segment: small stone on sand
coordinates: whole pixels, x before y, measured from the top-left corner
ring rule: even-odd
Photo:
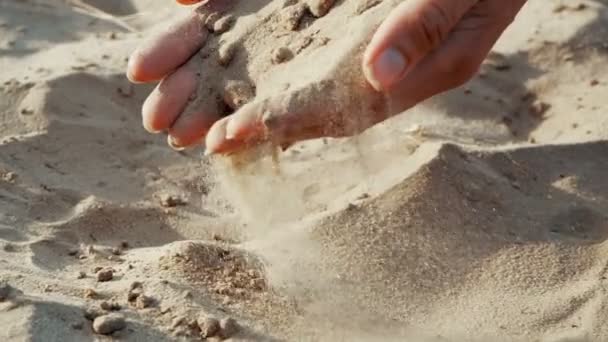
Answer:
[[[187,201],[181,197],[176,195],[165,194],[161,194],[163,195],[160,195],[160,202],[161,206],[166,207],[171,207],[182,206],[187,204]]]
[[[15,181],[17,177],[17,174],[13,172],[6,172],[2,177],[4,181],[11,183]]]
[[[127,296],[127,301],[129,302],[133,302],[137,300],[137,299],[141,294],[140,292],[130,291]]]
[[[220,332],[220,322],[214,317],[205,315],[201,317],[197,320],[198,326],[200,329],[202,338],[207,338],[215,336]]]
[[[225,67],[229,65],[232,60],[233,59],[236,52],[236,45],[234,44],[225,44],[221,46],[220,47],[218,53],[218,62],[220,65]]]
[[[236,320],[230,317],[227,317],[219,321],[220,329],[221,329],[220,333],[222,337],[222,338],[226,339],[231,337],[236,334],[239,330],[240,328]]]
[[[78,271],[77,278],[77,279],[81,279],[86,278],[86,273],[82,271],[80,271],[79,273]]]
[[[530,105],[529,110],[530,115],[537,118],[542,118],[547,111],[551,108],[551,104],[541,101],[538,100],[536,101]]]
[[[142,294],[142,295],[137,296],[135,305],[138,309],[142,309],[150,307],[154,305],[155,301],[153,298]]]
[[[117,311],[121,310],[121,305],[116,302],[112,301],[102,301],[104,302],[100,303],[100,307],[102,310],[109,311]]]
[[[106,335],[112,334],[116,331],[124,329],[126,327],[126,323],[125,319],[122,315],[118,314],[109,314],[107,315],[103,315],[96,318],[93,323],[93,329],[96,333]]]
[[[294,31],[297,30],[304,15],[306,10],[306,6],[300,2],[296,4],[285,8],[281,12],[280,17],[280,21],[282,22],[286,29]]]
[[[310,12],[316,17],[318,18],[323,16],[327,14],[332,6],[333,6],[335,0],[307,0],[306,3]]]
[[[92,321],[96,319],[98,317],[102,315],[104,313],[96,308],[89,308],[85,310],[84,315],[84,316],[87,320]]]
[[[98,294],[97,293],[95,290],[89,288],[84,290],[84,298],[91,299],[92,299],[96,298]]]
[[[272,62],[275,64],[279,64],[290,60],[294,57],[293,53],[289,48],[285,47],[281,47],[276,49],[272,52]]]
[[[132,291],[136,289],[141,289],[143,288],[143,284],[142,283],[138,281],[135,281],[130,284],[129,290]]]
[[[220,34],[225,32],[229,30],[232,25],[234,21],[234,17],[230,15],[228,15],[223,17],[216,21],[213,25],[213,30],[215,33]]]
[[[11,287],[5,282],[0,282],[0,302],[4,301],[5,300],[9,297],[11,291]]]
[[[224,91],[223,100],[231,109],[235,110],[239,108],[253,99],[255,95],[253,88],[251,85],[244,81],[238,81],[232,80],[227,82]]]
[[[113,278],[114,271],[110,268],[106,268],[108,269],[103,269],[97,272],[96,274],[96,278],[98,282],[106,282],[112,280]]]

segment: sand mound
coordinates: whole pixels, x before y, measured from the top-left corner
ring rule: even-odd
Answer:
[[[235,340],[396,341],[605,341],[605,281],[608,183],[605,179],[608,125],[605,96],[607,6],[606,1],[591,1],[575,6],[554,1],[530,1],[516,24],[507,32],[477,77],[463,88],[449,92],[355,138],[311,140],[274,155],[264,149],[230,159],[202,160],[200,151],[170,151],[163,137],[149,136],[140,126],[139,108],[150,87],[129,86],[123,76],[127,54],[141,38],[176,14],[153,1],[83,1],[90,6],[75,7],[66,1],[1,2],[0,8],[0,307],[1,341],[80,341],[106,339],[92,329],[126,341],[200,340],[205,333]],[[347,71],[356,64],[357,40],[390,4],[387,0],[358,14],[359,2],[339,2],[324,16],[313,16],[310,3],[243,2],[214,16],[206,6],[202,13],[215,33],[191,63],[203,69],[200,93],[189,109],[212,108],[225,115],[248,101],[265,101],[280,93],[311,94],[322,84],[337,83],[334,102],[351,105],[341,89],[357,82]],[[242,101],[225,94],[233,85],[249,91]],[[322,66],[309,73],[311,60],[327,60]],[[233,25],[214,25],[231,12]],[[232,48],[234,55],[218,65],[219,56]]]

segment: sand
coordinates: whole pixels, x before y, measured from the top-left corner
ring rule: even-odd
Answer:
[[[600,341],[608,340],[606,281],[608,214],[607,144],[608,4],[604,0],[572,2],[531,0],[472,81],[462,87],[425,102],[353,138],[330,138],[298,143],[281,153],[264,146],[234,158],[204,158],[201,148],[176,152],[166,146],[166,137],[150,135],[141,128],[140,107],[151,86],[130,86],[124,76],[127,56],[141,40],[187,10],[159,1],[30,1],[0,1],[0,322],[1,341],[83,341],[94,340],[157,341],[216,339],[259,341]],[[224,101],[225,115],[248,101],[264,101],[284,91],[301,91],[326,82],[351,86],[358,75],[345,73],[356,59],[341,31],[333,29],[355,3],[340,3],[319,20],[307,13],[303,30],[286,29],[284,38],[274,37],[261,54],[247,57],[247,52],[260,50],[255,37],[277,23],[263,20],[280,10],[278,3],[250,2],[237,8],[230,24],[215,24],[205,50],[229,41],[238,48],[230,61],[219,65],[213,54],[196,57],[202,67],[214,65],[206,86],[218,96],[194,98],[191,109],[211,98]],[[225,95],[228,83],[256,88],[241,100]],[[365,32],[365,13],[349,18],[349,32]],[[313,56],[325,56],[325,68],[307,74]],[[293,45],[318,30],[310,45],[299,51]],[[291,70],[289,88],[277,81],[287,77],[279,70]]]

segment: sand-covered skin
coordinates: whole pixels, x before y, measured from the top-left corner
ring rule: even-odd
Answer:
[[[213,2],[200,6],[196,11],[210,32],[201,51],[188,62],[198,74],[199,87],[182,115],[226,116],[248,104],[248,109],[263,114],[264,124],[276,134],[272,139],[281,143],[289,143],[292,138],[302,139],[320,132],[327,136],[337,137],[360,132],[391,114],[392,100],[373,90],[360,72],[363,51],[375,28],[398,2],[391,0],[380,1],[364,0],[338,2],[317,0],[303,1],[260,1],[241,2]],[[307,127],[296,131],[284,126],[277,116],[292,115],[299,126]],[[330,123],[321,128],[320,115],[324,116]]]
[[[123,76],[128,54],[145,35],[157,30],[176,14],[173,5],[151,1],[85,1],[84,12],[65,1],[27,1],[0,2],[0,320],[2,341],[79,341],[111,339],[93,330],[127,341],[202,340],[201,334],[234,340],[401,341],[405,339],[437,341],[599,341],[608,340],[605,285],[607,214],[608,123],[606,93],[608,89],[608,4],[604,1],[567,2],[531,0],[476,77],[463,88],[444,94],[354,138],[317,140],[295,145],[286,152],[245,156],[204,160],[200,150],[175,152],[166,147],[164,137],[148,135],[140,126],[139,108],[150,87],[129,85]],[[213,67],[218,95],[223,81],[253,81],[244,76],[255,74],[256,96],[269,97],[278,91],[270,78],[318,53],[339,64],[348,61],[313,43],[294,55],[272,52],[289,44],[277,37],[256,60],[237,53],[231,65]],[[235,20],[207,45],[244,35],[237,30],[279,9],[252,3],[235,9]],[[341,19],[329,13],[295,33],[304,39],[308,27],[316,27],[331,38],[331,26]],[[339,2],[334,9],[351,8],[350,2]],[[218,62],[209,54],[201,66]],[[95,8],[113,14],[105,18]]]

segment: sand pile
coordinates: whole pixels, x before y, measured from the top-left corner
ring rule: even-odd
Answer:
[[[607,340],[605,284],[608,180],[603,175],[608,163],[606,100],[608,3],[599,0],[574,3],[531,0],[474,79],[464,87],[438,97],[353,138],[318,140],[296,144],[283,153],[268,153],[268,146],[231,158],[204,159],[200,149],[176,152],[169,149],[163,136],[150,136],[140,126],[140,107],[150,87],[129,85],[123,75],[128,54],[143,37],[161,28],[179,12],[172,4],[153,1],[25,1],[0,2],[0,289],[1,341],[77,341],[118,339],[132,341],[212,340],[413,341],[600,341]],[[351,105],[341,86],[359,84],[351,71],[356,59],[354,38],[366,34],[368,20],[389,7],[388,1],[357,14],[358,2],[342,2],[319,19],[299,3],[253,2],[235,5],[225,31],[216,15],[206,47],[190,63],[205,70],[199,91],[213,95],[193,98],[190,111],[207,104],[225,115],[249,100],[261,103],[284,91],[303,100],[321,84],[338,84],[330,102]],[[236,46],[230,62],[216,63],[223,46]],[[284,10],[299,18],[298,31],[284,25]],[[316,73],[307,72],[314,58],[328,61]],[[230,93],[230,83],[247,91]],[[241,100],[225,94],[248,95]]]

